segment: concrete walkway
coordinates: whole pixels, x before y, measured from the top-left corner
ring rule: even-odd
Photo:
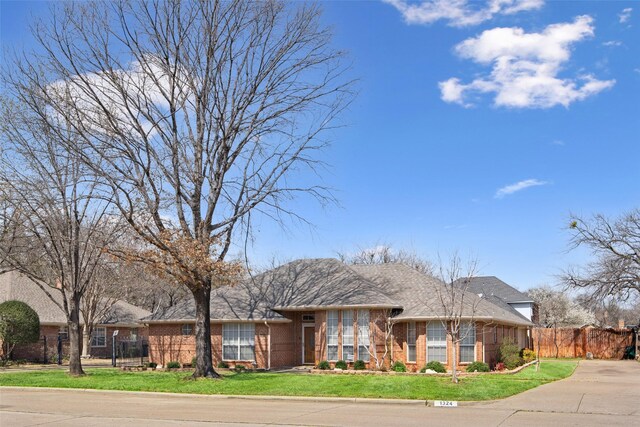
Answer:
[[[640,426],[640,363],[628,361],[583,361],[570,379],[548,384],[504,400],[451,408],[431,408],[417,402],[402,404],[385,401],[357,403],[352,399],[245,399],[221,396],[174,395],[170,394],[12,388],[0,388],[0,426],[27,426],[40,425],[63,426],[169,426],[186,425],[203,426],[238,425],[263,426],[268,425],[369,426],[422,426],[426,425],[521,426]]]

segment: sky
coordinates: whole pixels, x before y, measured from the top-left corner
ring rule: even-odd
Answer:
[[[615,217],[640,205],[640,2],[511,0],[475,1],[386,1],[323,2],[322,23],[333,28],[335,47],[348,50],[353,75],[359,78],[357,98],[340,120],[346,125],[331,134],[332,146],[321,156],[330,166],[321,177],[322,184],[332,187],[339,204],[323,207],[307,200],[294,201],[291,206],[314,226],[290,222],[285,229],[263,218],[256,225],[250,255],[254,263],[310,257],[330,257],[380,245],[413,251],[430,260],[447,259],[453,251],[479,260],[481,275],[493,275],[522,290],[554,282],[565,267],[587,263],[589,254],[581,250],[569,251],[568,215],[588,216],[597,213]],[[30,49],[29,17],[46,15],[46,2],[1,2],[0,35],[2,47]]]

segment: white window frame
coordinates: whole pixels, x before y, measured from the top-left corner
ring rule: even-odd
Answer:
[[[417,337],[416,322],[409,322],[407,325],[407,334],[406,338],[407,346],[407,363],[416,363],[417,355]],[[413,357],[411,357],[411,350],[413,347]]]
[[[338,310],[328,310],[327,313],[326,327],[327,345],[327,361],[337,361],[339,357],[339,350],[338,352],[339,344],[339,327]],[[335,357],[332,357],[330,348],[335,347]]]
[[[355,342],[354,319],[354,310],[342,310],[342,359],[348,362],[354,362],[355,354],[355,350],[354,346]],[[344,355],[348,353],[352,355],[349,357]]]
[[[61,340],[68,340],[69,338],[69,331],[68,326],[60,326],[58,331],[58,335],[61,336]]]
[[[223,323],[222,340],[222,360],[227,361],[255,361],[255,323]],[[235,347],[235,354],[238,358],[232,358],[226,357],[225,351],[225,347],[232,349]],[[247,347],[250,348],[252,354],[250,358],[242,357],[243,347],[246,351]],[[232,337],[228,335],[232,333]]]
[[[194,325],[187,323],[181,325],[181,334],[184,336],[188,336],[193,335],[194,329]]]
[[[426,358],[427,362],[435,360],[439,361],[444,364],[448,364],[448,352],[446,328],[440,321],[433,321],[427,323],[426,332]],[[429,348],[444,348],[444,360],[433,359],[429,358]],[[432,325],[437,326],[440,333],[440,327],[444,334],[444,339],[435,340],[431,338],[433,338],[433,334],[429,332],[430,326]]]
[[[91,347],[94,348],[102,348],[106,347],[106,341],[107,343],[106,334],[106,327],[95,327],[91,335]],[[102,344],[99,344],[99,339],[102,339]]]
[[[370,362],[370,318],[368,310],[358,310],[357,315],[357,344],[358,342],[357,355],[358,359],[366,362]]]
[[[138,337],[138,328],[130,328],[129,335],[129,340],[133,342],[133,341],[137,341]]]
[[[459,355],[458,354],[459,363],[463,364],[468,363],[473,363],[476,359],[476,334],[477,336],[476,326],[474,322],[465,322],[460,324],[460,330]],[[467,348],[472,348],[472,360],[462,360],[462,347]],[[473,339],[473,344],[464,341],[470,341],[469,339],[471,336]]]

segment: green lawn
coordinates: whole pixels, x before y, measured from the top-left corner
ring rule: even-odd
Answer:
[[[0,386],[21,386],[70,388],[210,394],[347,397],[456,400],[487,400],[507,397],[549,382],[570,376],[578,363],[574,361],[544,361],[539,372],[532,366],[514,375],[491,375],[463,377],[457,385],[451,383],[450,378],[425,376],[345,375],[323,375],[268,373],[227,373],[222,380],[189,380],[187,372],[131,372],[112,369],[87,369],[87,375],[79,378],[70,377],[63,370],[5,373],[0,374]]]

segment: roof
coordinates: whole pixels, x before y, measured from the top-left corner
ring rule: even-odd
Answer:
[[[461,285],[464,285],[471,292],[488,296],[494,295],[507,303],[526,302],[534,302],[529,296],[506,283],[494,276],[477,276],[469,278],[459,279],[455,282]]]
[[[336,259],[301,259],[283,265],[259,275],[247,278],[239,284],[232,287],[227,286],[213,290],[210,303],[211,319],[221,321],[245,320],[260,321],[289,321],[279,312],[299,310],[309,310],[317,308],[346,307],[383,307],[394,308],[400,306],[379,290],[376,286]],[[151,322],[158,321],[168,321],[191,320],[195,319],[195,306],[191,297],[176,306],[154,314],[145,319]]]
[[[445,316],[444,308],[439,298],[445,286],[443,282],[438,279],[420,272],[406,265],[389,263],[378,265],[357,265],[350,267],[366,278],[378,284],[383,291],[402,305],[403,309],[402,313],[398,315],[396,319],[433,319]],[[475,292],[463,291],[457,294],[455,301],[463,304],[462,316],[468,318],[483,319],[521,325],[532,325],[529,321],[508,305],[504,306],[491,299],[480,297]]]
[[[46,285],[42,288],[36,283],[16,270],[0,274],[0,303],[11,300],[21,301],[29,305],[38,314],[41,324],[58,324],[63,325],[67,323],[66,316],[60,307],[63,301],[61,292]],[[109,301],[111,307],[99,324],[136,324],[143,318],[151,314],[150,312],[121,300]]]

